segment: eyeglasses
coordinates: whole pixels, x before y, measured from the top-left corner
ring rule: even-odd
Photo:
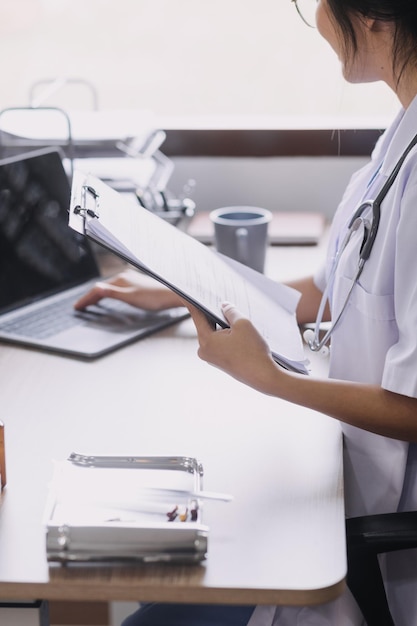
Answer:
[[[294,3],[296,9],[303,22],[310,28],[315,28],[316,21],[315,16],[317,5],[317,0],[291,0],[292,3]]]

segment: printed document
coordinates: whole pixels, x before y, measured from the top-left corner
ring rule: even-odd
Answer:
[[[70,226],[119,255],[135,267],[158,280],[204,311],[211,319],[222,327],[228,326],[221,310],[221,304],[226,301],[233,304],[250,319],[269,345],[275,360],[286,368],[303,373],[307,373],[305,357],[300,333],[296,322],[295,311],[300,295],[297,291],[275,282],[248,267],[221,255],[114,190],[97,178],[75,170],[73,180],[70,213]]]

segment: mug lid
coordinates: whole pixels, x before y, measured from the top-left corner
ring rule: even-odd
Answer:
[[[268,222],[272,219],[272,213],[267,209],[249,206],[229,206],[216,209],[210,212],[210,218],[212,222],[229,225],[232,223],[238,225],[250,223],[251,224],[262,224]]]

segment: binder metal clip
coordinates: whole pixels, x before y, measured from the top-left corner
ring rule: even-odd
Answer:
[[[95,211],[91,209],[84,208],[77,204],[74,208],[73,212],[78,215],[78,214],[82,214],[97,218],[99,217],[99,214]]]
[[[90,185],[86,184],[82,186],[83,194],[83,200],[84,206],[76,205],[73,210],[75,214],[79,215],[80,214],[84,215],[88,215],[89,217],[98,218],[99,214],[97,210],[98,204],[99,193]],[[87,193],[91,196],[94,203],[94,209],[87,206],[88,202],[88,198]]]

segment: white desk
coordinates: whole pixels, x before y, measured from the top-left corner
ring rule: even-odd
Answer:
[[[231,379],[197,358],[195,330],[190,320],[90,364],[21,348],[0,346],[1,419],[6,423],[8,485],[0,500],[0,599],[40,598],[62,600],[158,600],[162,601],[291,604],[321,603],[336,597],[344,589],[345,559],[341,434],[337,422],[308,410],[261,395]],[[165,454],[197,456],[205,467],[204,488],[234,494],[233,503],[205,503],[204,519],[210,527],[208,560],[201,565],[185,566],[150,565],[133,567],[50,567],[46,561],[42,518],[53,459],[64,460],[71,451],[99,454]],[[289,270],[286,260],[296,253],[293,249],[275,249],[268,258],[268,269]],[[301,255],[318,255],[318,249],[300,250]]]

